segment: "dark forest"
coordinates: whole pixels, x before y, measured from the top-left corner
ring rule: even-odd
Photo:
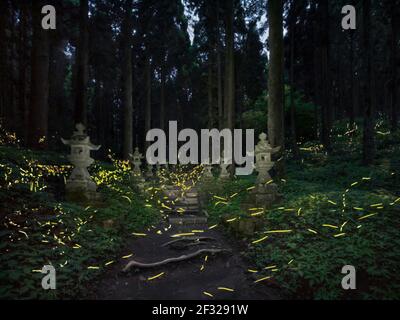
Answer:
[[[369,300],[398,299],[400,295],[399,261],[400,257],[400,129],[399,125],[400,49],[400,0],[115,0],[0,0],[0,299],[171,299],[274,300],[278,299]],[[254,132],[254,164],[250,175],[238,175],[234,168],[243,166],[226,153],[228,138],[219,141],[218,163],[151,163],[147,153],[152,142],[145,136],[153,129],[163,129],[168,137],[171,121],[177,122],[177,130],[198,134],[205,129],[218,131],[240,129]],[[42,278],[57,270],[57,288],[43,286]]]

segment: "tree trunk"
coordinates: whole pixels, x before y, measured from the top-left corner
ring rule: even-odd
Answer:
[[[398,131],[398,113],[397,109],[399,89],[398,66],[399,60],[398,37],[400,24],[398,14],[399,11],[397,2],[392,3],[391,18],[391,53],[390,51],[391,59],[391,96],[391,128],[392,132]]]
[[[226,46],[225,69],[225,95],[224,99],[225,105],[225,128],[233,129],[235,124],[234,122],[235,100],[235,87],[234,64],[234,32],[233,28],[234,14],[234,0],[227,0],[226,25]]]
[[[41,9],[44,4],[42,1],[33,1],[32,20],[33,25],[32,48],[31,95],[30,125],[29,128],[29,146],[33,148],[47,148],[48,121],[48,106],[49,84],[49,31],[42,29],[41,24]]]
[[[222,74],[221,55],[220,51],[220,47],[218,44],[217,55],[217,92],[218,98],[217,96],[218,102],[217,100],[218,108],[218,115],[219,129],[222,129],[224,126],[224,118],[223,107],[223,103]]]
[[[165,84],[166,80],[165,69],[165,60],[163,57],[163,60],[161,68],[161,81],[160,100],[160,129],[164,130],[165,128]]]
[[[0,76],[0,121],[1,121],[0,125],[3,125],[3,119],[5,115],[6,103],[7,89],[6,91],[7,83],[7,52],[6,48],[7,42],[7,33],[6,35],[8,13],[7,2],[5,1],[0,1],[0,9],[2,13],[0,16]]]
[[[319,36],[319,32],[318,28],[319,26],[319,22],[317,16],[317,1],[313,1],[311,4],[311,13],[314,18],[313,23],[313,70],[314,82],[313,80],[314,89],[313,87],[314,92],[313,96],[314,108],[314,114],[315,138],[317,139],[320,135],[319,110],[321,103],[320,91],[321,81],[320,77],[321,73],[320,68],[320,59]]]
[[[327,0],[320,0],[319,5],[319,12],[321,31],[320,35],[321,39],[321,86],[321,103],[322,107],[321,120],[321,143],[324,145],[325,149],[328,153],[331,152],[331,142],[332,112],[332,107],[331,96],[329,88],[331,87],[331,80],[329,76],[329,9]]]
[[[364,92],[365,98],[364,121],[363,144],[363,161],[366,166],[372,164],[375,156],[374,120],[374,110],[372,102],[372,80],[373,76],[372,63],[372,50],[370,26],[371,12],[371,0],[364,0],[363,4],[363,20],[364,24],[363,29],[363,50],[365,54],[364,61]]]
[[[213,79],[212,64],[211,53],[209,53],[208,70],[208,81],[207,86],[208,106],[208,127],[209,129],[213,128],[214,124],[213,104]]]
[[[123,75],[123,90],[124,94],[123,98],[124,112],[124,120],[123,143],[123,159],[129,159],[129,154],[133,154],[133,101],[132,103],[133,95],[133,83],[132,79],[133,75],[132,66],[132,50],[131,46],[132,42],[132,17],[131,13],[132,7],[132,1],[128,1],[125,9],[126,13],[123,30],[123,65],[122,69]]]
[[[152,81],[151,72],[152,74],[151,67],[151,62],[149,56],[146,60],[146,65],[145,69],[146,77],[146,100],[145,121],[145,136],[147,133],[151,128],[151,91]],[[149,142],[146,141],[145,146],[146,144],[146,149],[149,145]]]
[[[106,141],[106,133],[108,133],[108,118],[105,110],[104,103],[104,83],[100,77],[96,77],[95,88],[95,95],[94,93],[96,111],[95,113],[96,117],[96,125],[97,141],[101,141],[104,146],[108,146],[108,141]],[[102,147],[100,152],[107,150],[105,147]]]
[[[27,67],[28,69],[27,60],[27,54],[28,50],[27,45],[27,19],[28,9],[26,4],[22,2],[21,7],[20,15],[19,44],[19,61],[18,65],[19,69],[18,90],[19,100],[18,106],[19,112],[19,127],[21,128],[20,132],[22,133],[23,141],[26,143],[28,136],[28,130],[29,112],[27,100]]]
[[[16,40],[16,24],[15,4],[10,1],[1,1],[0,6],[0,69],[0,120],[7,130],[15,132],[16,128],[16,122],[18,121],[17,108],[17,100],[15,84],[17,83],[18,76],[15,71],[17,70],[17,65]]]
[[[354,67],[354,33],[355,32],[351,31],[350,42],[350,94],[351,100],[350,98],[349,116],[350,128],[353,128],[355,124],[355,118],[356,114],[355,105],[355,99],[354,76],[355,72]]]
[[[268,97],[268,132],[270,144],[274,147],[280,146],[283,152],[284,146],[284,111],[283,113],[284,106],[283,102],[284,97],[283,88],[283,7],[282,0],[268,0],[268,7],[269,34],[270,56],[269,65],[268,86],[269,90]]]
[[[217,92],[218,98],[217,96],[218,114],[218,126],[220,130],[223,129],[224,125],[223,98],[222,77],[222,71],[221,52],[220,33],[220,29],[219,20],[220,22],[219,11],[220,9],[219,0],[217,0],[217,28],[218,32],[217,37],[217,46],[216,50],[217,58]]]
[[[75,107],[74,118],[76,123],[82,123],[87,125],[87,94],[88,72],[88,57],[89,59],[88,50],[88,0],[80,0],[80,5],[79,28],[80,32],[79,37],[79,41],[77,49],[77,72],[75,92]]]
[[[299,159],[300,155],[299,150],[297,143],[296,124],[295,118],[296,120],[296,114],[294,96],[294,69],[295,39],[295,23],[296,13],[294,9],[295,8],[291,8],[290,28],[289,33],[290,31],[290,114],[291,136],[293,152],[294,159]],[[291,7],[295,5],[292,1]]]

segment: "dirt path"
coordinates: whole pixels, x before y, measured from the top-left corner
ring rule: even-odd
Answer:
[[[279,299],[276,289],[269,287],[267,283],[254,284],[254,281],[247,272],[248,267],[242,259],[237,248],[231,246],[231,242],[215,229],[206,231],[200,235],[217,239],[208,244],[193,247],[188,250],[175,250],[168,247],[161,247],[165,243],[172,240],[171,235],[190,231],[194,228],[201,229],[200,225],[188,226],[174,226],[169,230],[161,235],[155,233],[144,237],[133,239],[127,244],[126,253],[135,253],[131,258],[146,263],[158,261],[171,257],[176,257],[205,248],[211,247],[211,243],[215,246],[231,250],[231,253],[220,253],[214,256],[208,256],[207,262],[204,262],[206,254],[189,260],[149,269],[133,269],[128,273],[120,272],[129,259],[121,259],[105,276],[96,286],[96,290],[91,298],[96,299],[138,299],[147,300],[158,299],[162,300],[175,299],[181,300],[192,299],[228,299],[232,300],[239,299],[260,300]],[[218,290],[218,287],[234,288],[234,292]],[[161,277],[149,281],[148,278],[156,275],[165,272]],[[215,297],[210,297],[204,294],[204,290]],[[200,270],[204,263],[204,270]],[[204,225],[203,230],[208,228]]]

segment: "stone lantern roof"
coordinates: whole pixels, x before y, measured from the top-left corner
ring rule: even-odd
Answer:
[[[66,145],[75,146],[73,145],[87,146],[90,150],[94,150],[96,151],[100,149],[101,145],[95,145],[90,142],[90,137],[84,132],[85,130],[85,126],[80,123],[76,125],[76,131],[74,131],[72,136],[69,140],[61,138],[62,142]]]

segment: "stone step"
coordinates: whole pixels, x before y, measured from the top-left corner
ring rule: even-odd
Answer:
[[[199,202],[200,201],[196,198],[188,198],[190,199],[184,198],[186,199],[175,199],[175,204],[183,205],[187,205],[198,204]]]
[[[177,207],[172,207],[172,211],[171,209],[170,212],[174,212],[180,214],[185,213],[192,212],[196,213],[200,211],[199,207],[185,207],[179,206]]]
[[[198,198],[198,193],[196,192],[189,192],[185,194],[186,198]]]
[[[207,222],[207,217],[203,216],[189,215],[184,214],[186,215],[178,216],[170,216],[168,219],[170,224],[174,225],[178,225],[201,224],[206,224]]]
[[[198,210],[199,206],[196,202],[196,204],[189,204],[191,205],[186,204],[178,203],[172,206],[175,210],[176,210],[180,208],[188,209],[192,209],[192,210],[197,208]]]
[[[179,201],[179,204],[190,206],[193,205],[198,205],[199,202],[198,199],[194,198],[190,198],[188,199],[184,199],[181,201]]]
[[[180,192],[178,192],[166,191],[165,194],[167,197],[172,198],[176,198],[181,196]]]
[[[188,208],[186,207],[177,207],[179,208],[173,207],[172,210],[164,211],[167,213],[187,214],[190,213],[197,213],[199,212],[199,208],[197,207]]]

